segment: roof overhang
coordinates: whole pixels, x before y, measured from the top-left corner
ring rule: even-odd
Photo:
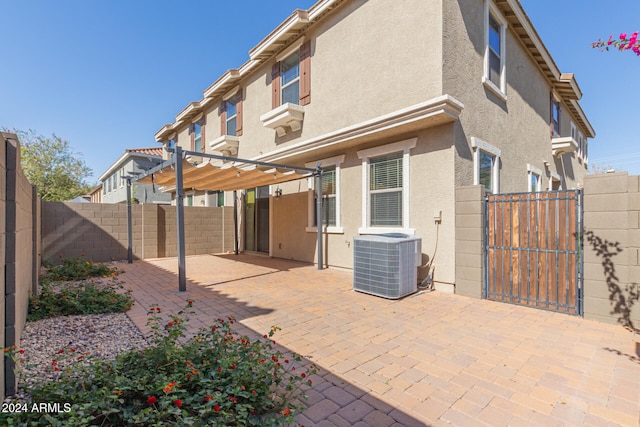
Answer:
[[[561,96],[581,127],[585,132],[587,137],[595,138],[595,131],[577,101],[581,99],[582,93],[573,74],[569,73],[561,73],[558,67],[541,39],[523,8],[518,0],[494,0],[494,2],[508,22],[510,27],[514,32],[527,51],[551,85],[554,91]]]

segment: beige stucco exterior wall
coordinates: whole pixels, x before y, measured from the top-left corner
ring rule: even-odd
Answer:
[[[357,154],[359,150],[417,137],[416,147],[411,150],[410,167],[410,203],[409,228],[415,229],[415,235],[422,238],[423,265],[435,255],[435,271],[434,280],[437,285],[449,286],[455,282],[454,241],[447,236],[454,236],[455,221],[454,164],[455,153],[452,145],[453,137],[453,125],[445,125],[418,132],[380,140],[361,146],[348,149],[339,153],[326,153],[332,155],[345,154],[345,159],[340,168],[341,190],[341,223],[344,233],[329,233],[325,235],[325,261],[330,266],[353,269],[353,238],[359,235],[358,229],[363,226],[362,201],[363,196],[362,161]],[[306,182],[299,181],[285,185],[280,185],[284,195],[280,198],[272,198],[273,239],[271,256],[315,262],[316,258],[316,232],[307,230],[309,209],[315,208],[309,201]],[[442,211],[442,221],[438,226],[433,217],[435,211]],[[328,156],[320,156],[307,159],[312,163]],[[423,267],[419,272],[421,280],[428,273]]]
[[[444,28],[443,43],[444,60],[443,69],[443,91],[462,101],[465,106],[456,135],[458,157],[456,163],[456,184],[460,186],[473,185],[473,177],[471,137],[476,137],[501,150],[500,192],[516,192],[527,191],[527,174],[526,165],[529,164],[543,172],[541,187],[546,190],[551,172],[566,177],[566,188],[574,188],[583,181],[586,171],[584,165],[578,162],[575,154],[564,154],[561,159],[552,157],[549,126],[551,86],[510,28],[506,32],[506,101],[499,98],[482,84],[484,68],[484,2],[476,0],[444,1],[444,19],[447,24]],[[570,112],[563,107],[561,130],[563,136],[570,136]],[[549,167],[545,167],[544,161],[549,162]]]

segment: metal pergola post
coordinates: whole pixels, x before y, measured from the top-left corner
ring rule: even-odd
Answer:
[[[177,239],[179,292],[186,292],[186,271],[184,225],[184,188],[182,159],[188,156],[194,156],[243,164],[289,169],[300,171],[312,172],[314,176],[317,190],[316,213],[318,219],[317,224],[317,233],[318,269],[322,271],[324,263],[323,257],[322,204],[322,170],[319,163],[315,169],[281,164],[258,161],[184,150],[179,146],[173,148],[164,147],[167,152],[172,153],[171,159],[163,162],[159,165],[146,171],[142,178],[153,174],[171,165],[175,168]],[[238,236],[237,195],[236,190],[234,190],[234,251],[237,256],[239,252]],[[127,201],[130,205],[130,195]],[[132,223],[129,219],[129,228]]]
[[[317,250],[318,270],[323,270],[323,246],[322,237],[323,235],[322,230],[323,226],[322,209],[322,170],[318,164],[315,174],[315,184],[317,196],[316,199],[316,211],[317,239]]]
[[[234,220],[234,250],[235,256],[239,254],[238,221],[238,215],[237,190],[233,191],[234,204],[233,208]]]
[[[185,251],[184,228],[184,195],[182,169],[182,160],[183,154],[181,146],[176,146],[174,155],[175,159],[176,191],[176,208],[177,230],[177,238],[178,268],[179,292],[186,292],[186,266]]]
[[[132,183],[130,176],[125,177],[126,181],[126,187],[127,209],[127,225],[128,243],[127,256],[128,264],[132,264],[133,260],[132,249],[132,221],[131,190]]]

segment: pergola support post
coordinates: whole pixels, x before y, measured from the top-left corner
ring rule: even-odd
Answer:
[[[186,292],[186,267],[185,250],[184,227],[184,198],[182,160],[182,148],[176,145],[174,154],[175,158],[176,192],[176,207],[177,229],[177,244],[179,292]]]
[[[323,261],[323,244],[322,239],[323,235],[322,231],[323,227],[322,206],[322,170],[318,164],[315,174],[315,185],[317,197],[316,198],[316,211],[317,241],[317,250],[318,270],[322,270],[324,262]]]
[[[132,184],[131,177],[126,177],[126,187],[127,209],[127,227],[128,243],[127,256],[128,264],[132,264],[133,260],[132,249],[132,222],[131,189]]]
[[[234,250],[235,256],[239,254],[238,221],[238,211],[237,194],[237,190],[234,190],[233,193],[234,203],[233,207],[234,221]]]

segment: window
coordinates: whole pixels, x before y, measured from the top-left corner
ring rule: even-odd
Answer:
[[[372,233],[382,233],[390,231],[398,231],[408,234],[412,234],[416,231],[408,228],[409,220],[409,168],[410,150],[415,147],[417,138],[412,139],[370,149],[358,151],[358,156],[362,159],[363,181],[364,192],[363,197],[363,225],[359,232],[363,234]]]
[[[200,152],[202,151],[202,127],[201,123],[197,122],[192,124],[192,130],[192,147],[193,151]]]
[[[184,205],[189,206],[193,206],[194,196],[193,194],[188,194],[186,198],[186,203],[184,203]]]
[[[501,150],[477,138],[471,137],[471,144],[474,151],[474,185],[483,185],[487,191],[495,194],[499,193],[499,163],[501,154]]]
[[[506,80],[505,41],[505,35],[506,23],[492,2],[488,1],[485,4],[485,48],[484,69],[483,84],[501,98],[506,99]]]
[[[550,120],[551,128],[551,132],[552,138],[559,137],[560,135],[560,129],[561,111],[560,102],[556,100],[552,94],[551,97],[551,116]]]
[[[226,135],[231,135],[236,136],[236,104],[235,99],[231,98],[225,102],[226,120]]]
[[[117,188],[117,175],[115,172],[111,177],[111,183],[112,189],[114,192]]]
[[[299,104],[300,94],[299,86],[300,82],[300,56],[298,51],[281,61],[281,96],[282,104],[288,103]]]
[[[276,108],[287,103],[303,106],[309,104],[311,94],[310,90],[311,78],[310,72],[311,62],[311,42],[307,41],[293,46],[283,52],[278,58],[272,69],[272,108]]]
[[[103,182],[102,189],[103,195],[106,195],[107,191],[106,182]]]
[[[217,191],[216,194],[216,206],[219,207],[223,207],[224,205],[224,191]]]
[[[322,160],[318,162],[311,162],[306,164],[306,167],[315,167],[319,162],[323,170],[321,182],[322,186],[322,223],[327,232],[340,233],[344,232],[341,226],[340,211],[340,166],[346,156],[342,155],[331,158]],[[309,181],[308,224],[307,231],[317,231],[316,202],[317,194],[314,190],[315,186],[315,178],[310,178]]]
[[[125,171],[123,167],[120,171],[120,188],[122,188],[124,187],[125,179]]]
[[[537,192],[542,191],[541,186],[541,181],[542,171],[528,164],[527,166],[528,174],[528,192]]]
[[[220,106],[221,132],[221,136],[242,136],[243,131],[242,126],[242,113],[243,97],[241,89],[235,88],[232,95],[225,96]]]

